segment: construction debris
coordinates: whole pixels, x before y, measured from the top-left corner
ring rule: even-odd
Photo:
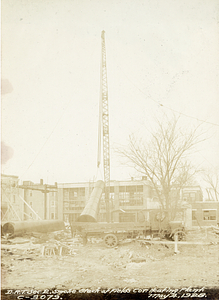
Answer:
[[[70,232],[66,233],[61,237],[60,232],[28,234],[11,239],[9,244],[2,244],[2,267],[3,277],[2,287],[10,289],[12,286],[20,289],[29,287],[38,289],[47,288],[54,288],[54,286],[69,288],[73,286],[77,289],[87,287],[111,287],[117,285],[124,287],[128,285],[129,287],[136,286],[142,287],[146,284],[149,286],[154,286],[158,279],[160,285],[167,285],[170,281],[174,286],[187,285],[191,283],[192,277],[192,285],[203,285],[216,284],[218,278],[214,277],[216,273],[216,267],[215,260],[218,255],[217,245],[215,243],[218,239],[218,235],[213,233],[209,233],[207,241],[208,245],[194,244],[204,240],[206,232],[200,232],[198,231],[191,234],[190,244],[179,244],[180,255],[174,255],[174,243],[161,243],[158,240],[153,242],[148,240],[146,245],[143,248],[139,242],[125,243],[118,244],[117,248],[107,248],[98,240],[94,239],[92,243],[83,246],[82,239],[76,236],[73,239]],[[192,276],[187,279],[188,269]],[[207,246],[211,243],[211,247]],[[180,272],[176,271],[180,268]]]
[[[212,229],[214,233],[219,234],[219,227],[217,226],[211,226],[211,230]]]

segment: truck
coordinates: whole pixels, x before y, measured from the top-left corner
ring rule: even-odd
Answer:
[[[83,211],[76,222],[72,222],[70,223],[72,235],[79,234],[83,239],[84,246],[87,242],[87,237],[95,237],[102,238],[106,247],[111,248],[116,247],[118,243],[125,239],[141,239],[157,237],[162,238],[170,239],[174,240],[177,234],[178,240],[181,240],[185,238],[185,230],[183,222],[179,220],[169,221],[169,211],[157,209],[145,210],[148,217],[147,219],[140,222],[113,222],[109,223],[105,222],[97,222],[99,203],[104,188],[104,184],[101,180],[96,182],[88,202]]]

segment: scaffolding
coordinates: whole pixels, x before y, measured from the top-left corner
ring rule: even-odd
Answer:
[[[10,221],[20,221],[24,220],[26,215],[29,219],[34,219],[31,214],[35,215],[37,221],[41,219],[39,216],[31,206],[25,200],[22,194],[21,189],[23,186],[19,184],[19,179],[17,176],[1,174],[1,219],[2,223]],[[25,207],[28,207],[31,213],[29,214],[25,211]],[[28,188],[31,189],[31,187]]]
[[[16,200],[19,198],[19,194],[18,183],[19,180],[17,176],[1,175],[1,218],[2,222],[5,222],[10,220],[16,221],[20,221],[22,218],[22,213],[20,213],[22,208],[20,206],[20,202]]]

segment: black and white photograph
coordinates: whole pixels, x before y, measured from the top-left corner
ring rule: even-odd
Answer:
[[[2,299],[36,300],[93,299],[172,299],[219,299],[219,0],[1,0],[1,289]]]

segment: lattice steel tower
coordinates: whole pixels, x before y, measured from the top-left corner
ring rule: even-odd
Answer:
[[[110,193],[110,157],[109,134],[109,121],[108,98],[108,88],[107,79],[106,56],[105,33],[105,31],[102,31],[101,36],[101,43],[102,53],[101,57],[100,92],[100,110],[99,131],[98,164],[98,168],[100,164],[101,140],[101,135],[100,131],[102,132],[103,142],[103,162],[104,172],[105,192],[106,215],[106,221],[110,223],[110,207],[109,203]]]

